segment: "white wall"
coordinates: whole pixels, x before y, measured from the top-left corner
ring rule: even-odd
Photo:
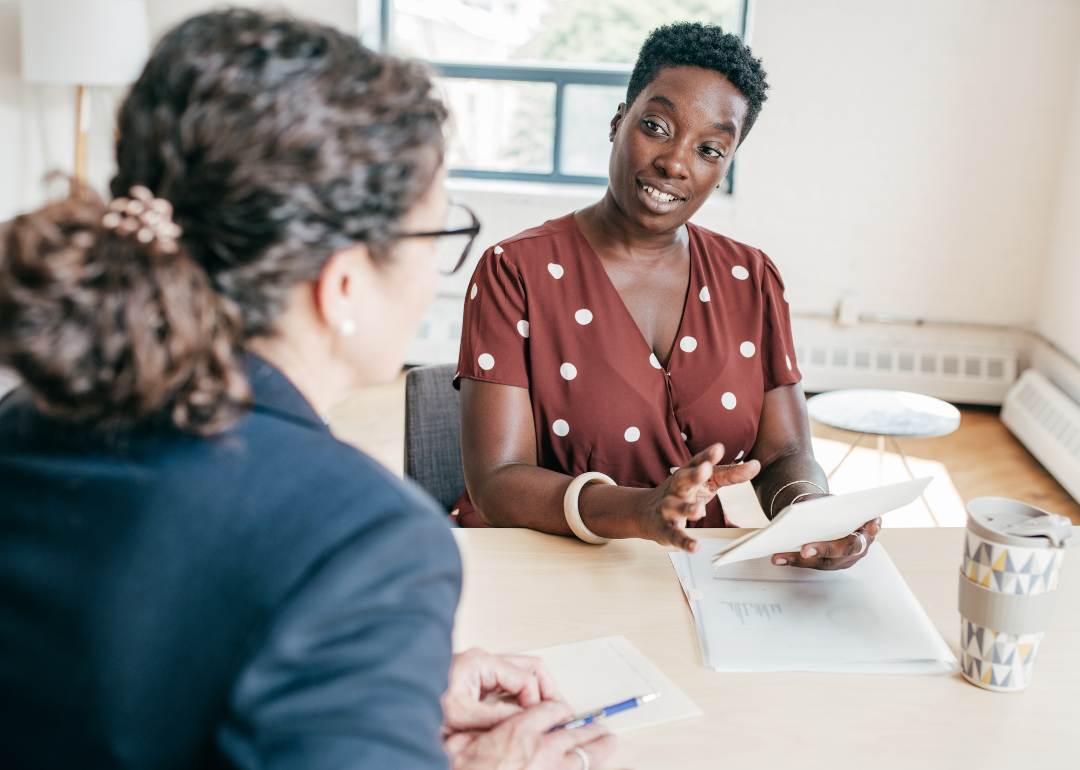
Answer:
[[[1049,256],[1038,320],[1040,331],[1075,358],[1080,359],[1080,65],[1075,69],[1067,143],[1060,166],[1060,177],[1049,250]]]
[[[1080,3],[1064,0],[905,0],[758,0],[754,42],[774,86],[760,122],[745,145],[737,190],[738,208],[726,229],[771,253],[784,272],[794,308],[829,309],[844,289],[858,291],[863,307],[877,312],[1029,325],[1035,318],[1042,288],[1050,222],[1080,41]]]

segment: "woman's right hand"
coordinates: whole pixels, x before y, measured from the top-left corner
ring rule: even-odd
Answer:
[[[719,465],[724,453],[724,445],[716,443],[698,454],[685,466],[677,470],[666,480],[645,497],[642,515],[648,538],[664,545],[673,545],[693,554],[699,547],[698,541],[688,535],[685,528],[688,521],[697,521],[705,515],[705,507],[716,495],[719,488],[748,481],[756,476],[761,467],[757,459],[735,465]]]
[[[573,719],[574,714],[568,705],[561,701],[544,701],[504,721],[488,731],[479,733],[457,733],[448,737],[444,743],[453,770],[581,770],[586,764],[576,749],[584,751],[588,757],[588,766],[594,768],[614,752],[618,739],[602,725],[593,724],[585,727],[548,732],[552,727]]]

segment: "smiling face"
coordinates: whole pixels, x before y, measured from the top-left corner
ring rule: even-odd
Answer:
[[[748,100],[722,74],[692,65],[662,68],[654,80],[640,93],[628,110],[622,105],[611,123],[612,152],[609,165],[609,183],[611,194],[622,213],[636,225],[650,232],[665,232],[680,228],[696,212],[726,175],[739,142],[748,110]]]

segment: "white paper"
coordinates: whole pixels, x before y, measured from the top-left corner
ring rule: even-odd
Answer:
[[[655,692],[662,694],[658,699],[605,718],[605,723],[613,732],[618,733],[703,716],[700,708],[644,655],[623,636],[611,636],[530,651],[522,654],[540,657],[551,671],[562,694],[576,714],[582,714]]]
[[[765,527],[757,529],[734,541],[722,541],[722,547],[714,555],[713,562],[716,566],[783,553],[799,551],[806,543],[827,542],[848,536],[867,522],[912,502],[923,492],[932,479],[922,478],[841,495],[818,498],[785,508]]]
[[[713,567],[707,554],[719,541],[704,541],[700,554],[671,553],[671,559],[693,612],[705,666],[731,672],[800,671],[888,674],[951,674],[959,670],[958,663],[880,544],[874,543],[862,560],[847,570],[825,571],[772,565],[767,557]]]

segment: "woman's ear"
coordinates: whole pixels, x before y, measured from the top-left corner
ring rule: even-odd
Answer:
[[[333,253],[324,265],[314,286],[315,311],[320,321],[331,330],[348,336],[357,329],[357,315],[367,303],[363,294],[371,285],[371,273],[374,268],[367,246],[363,244],[356,244],[352,247]]]
[[[626,114],[626,103],[620,103],[615,115],[610,122],[609,141],[613,143],[618,127]]]

